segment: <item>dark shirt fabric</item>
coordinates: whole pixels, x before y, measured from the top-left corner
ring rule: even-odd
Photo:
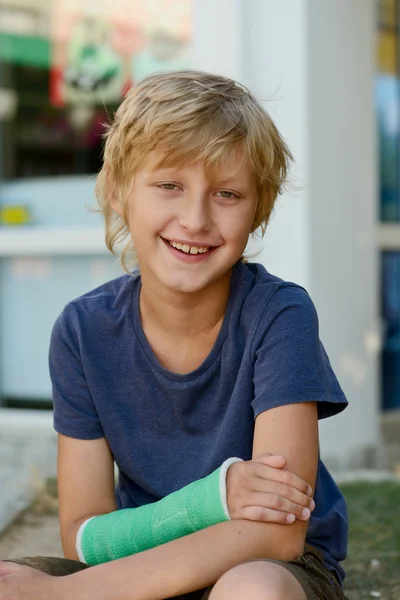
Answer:
[[[176,374],[162,367],[157,360],[142,330],[139,309],[141,282],[140,274],[126,275],[109,282],[69,303],[56,321],[52,332],[50,352],[50,372],[53,386],[54,424],[56,431],[66,436],[82,439],[106,438],[120,472],[116,493],[118,508],[136,507],[156,501],[188,484],[209,474],[231,456],[251,460],[255,417],[270,408],[299,402],[316,401],[320,419],[335,415],[346,407],[347,401],[333,372],[319,336],[317,313],[307,292],[299,285],[281,280],[256,263],[239,263],[233,266],[229,299],[222,326],[211,352],[198,368],[187,374]],[[320,459],[314,497],[316,505],[309,522],[307,542],[322,550],[327,567],[336,571],[343,582],[344,573],[339,563],[347,556],[348,521],[344,498]]]

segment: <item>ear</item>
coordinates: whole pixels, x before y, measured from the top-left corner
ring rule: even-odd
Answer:
[[[107,199],[107,203],[109,204],[110,208],[120,216],[123,217],[123,213],[118,200],[118,195],[116,191],[116,187],[111,177],[107,166],[105,164],[101,173],[101,182],[102,192],[103,198]]]
[[[111,192],[108,196],[108,201],[113,211],[117,213],[120,217],[123,217],[123,213],[115,193]]]

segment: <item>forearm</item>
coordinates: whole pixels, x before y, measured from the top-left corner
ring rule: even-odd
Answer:
[[[141,553],[115,561],[96,566],[73,575],[65,577],[53,583],[59,587],[58,594],[59,599],[74,597],[78,600],[159,600],[206,587],[212,584],[225,572],[234,566],[252,558],[271,558],[288,560],[297,556],[303,550],[299,545],[299,532],[295,525],[278,525],[239,520],[222,523]]]
[[[202,479],[193,482],[156,502],[134,508],[130,508],[87,519],[79,530],[76,540],[77,553],[81,561],[93,566],[143,552],[171,541],[230,519],[226,496],[226,473],[230,466],[241,459],[232,458],[225,460],[221,467]]]

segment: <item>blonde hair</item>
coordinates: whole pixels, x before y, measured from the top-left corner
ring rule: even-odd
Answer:
[[[167,73],[159,73],[149,76],[129,91],[116,113],[114,121],[109,127],[105,135],[104,162],[96,183],[96,195],[105,220],[107,248],[115,254],[115,244],[129,237],[120,259],[125,269],[127,253],[134,250],[129,234],[127,198],[131,188],[135,172],[144,159],[155,149],[160,150],[159,165],[188,164],[201,160],[206,168],[215,169],[233,153],[239,146],[243,157],[254,171],[259,198],[251,233],[258,229],[264,234],[277,197],[281,192],[286,179],[292,156],[271,118],[261,105],[244,86],[226,77],[195,71],[179,71]],[[117,202],[122,211],[122,218],[112,210],[110,198]]]

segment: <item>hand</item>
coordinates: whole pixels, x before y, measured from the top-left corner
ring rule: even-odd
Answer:
[[[0,600],[31,600],[35,599],[46,600],[62,599],[61,598],[55,585],[57,579],[32,568],[14,563],[0,561]]]
[[[234,463],[229,467],[226,478],[227,502],[229,513],[232,519],[246,519],[256,521],[284,524],[291,524],[297,519],[304,521],[308,520],[311,512],[316,507],[312,497],[312,489],[307,483],[292,473],[284,469],[287,463],[286,459],[282,456],[265,453],[253,460]]]

